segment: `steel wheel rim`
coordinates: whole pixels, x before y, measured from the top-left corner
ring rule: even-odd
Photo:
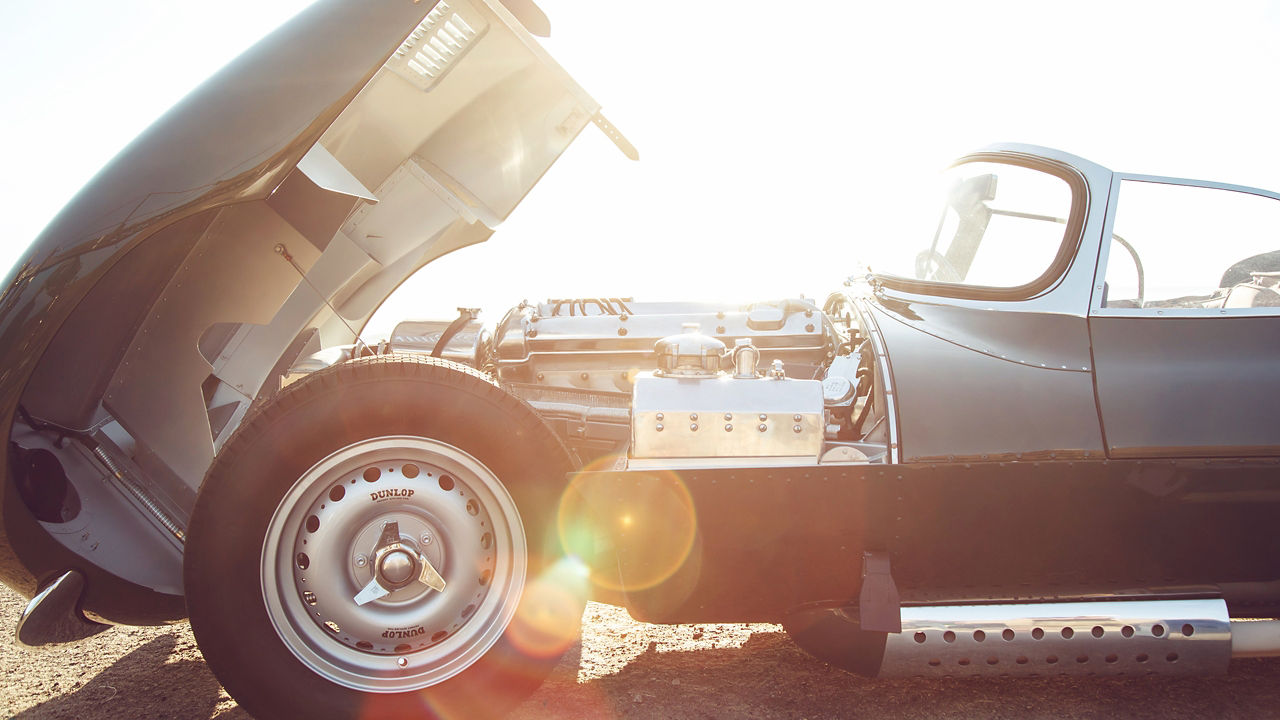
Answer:
[[[513,617],[525,583],[526,539],[516,505],[497,477],[477,459],[451,445],[422,437],[388,436],[361,441],[338,450],[309,469],[285,492],[268,525],[260,563],[262,589],[268,615],[281,640],[300,661],[323,677],[342,686],[368,692],[405,692],[438,684],[470,667],[495,644]],[[372,558],[370,537],[389,520],[396,520],[406,541],[426,556],[448,583],[441,593],[416,583],[362,607],[352,599],[374,573],[370,564],[358,566],[360,553]]]

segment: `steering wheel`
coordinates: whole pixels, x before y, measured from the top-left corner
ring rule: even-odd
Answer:
[[[934,249],[930,248],[920,252],[915,259],[915,272],[918,279],[948,282],[961,282],[963,278],[956,269],[945,256]]]

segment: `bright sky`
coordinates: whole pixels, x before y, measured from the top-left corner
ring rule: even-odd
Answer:
[[[604,106],[604,113],[639,147],[641,162],[626,161],[595,128],[589,127],[489,243],[457,253],[424,270],[390,303],[371,335],[406,315],[452,317],[455,305],[482,305],[490,322],[522,298],[631,295],[650,300],[718,296],[759,301],[802,293],[821,298],[882,244],[920,241],[896,236],[901,200],[929,191],[932,175],[959,154],[1001,140],[1056,146],[1118,170],[1197,177],[1280,189],[1280,114],[1274,72],[1280,65],[1280,2],[1090,2],[764,2],[749,0],[655,3],[538,0],[553,22],[549,52]],[[306,4],[300,0],[223,0],[219,3],[74,1],[0,4],[0,64],[6,96],[0,116],[5,161],[0,193],[8,231],[0,249],[0,264],[8,265],[78,187],[152,119],[247,45]]]

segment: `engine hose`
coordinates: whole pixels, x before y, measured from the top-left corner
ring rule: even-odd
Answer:
[[[443,332],[433,347],[431,354],[432,357],[440,358],[446,347],[456,334],[460,331],[471,321],[475,318],[479,311],[472,308],[458,308],[460,314]]]
[[[859,431],[866,419],[873,404],[874,396],[874,392],[868,392],[865,401],[857,419],[852,427],[855,433]]]

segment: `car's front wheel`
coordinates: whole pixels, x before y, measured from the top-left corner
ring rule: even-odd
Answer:
[[[193,512],[186,555],[186,589],[192,626],[207,661],[229,692],[249,711],[261,717],[481,717],[504,711],[533,689],[576,636],[583,600],[572,573],[555,572],[552,519],[569,461],[562,445],[529,409],[478,374],[442,361],[375,357],[324,371],[289,389],[242,428],[211,469]]]

